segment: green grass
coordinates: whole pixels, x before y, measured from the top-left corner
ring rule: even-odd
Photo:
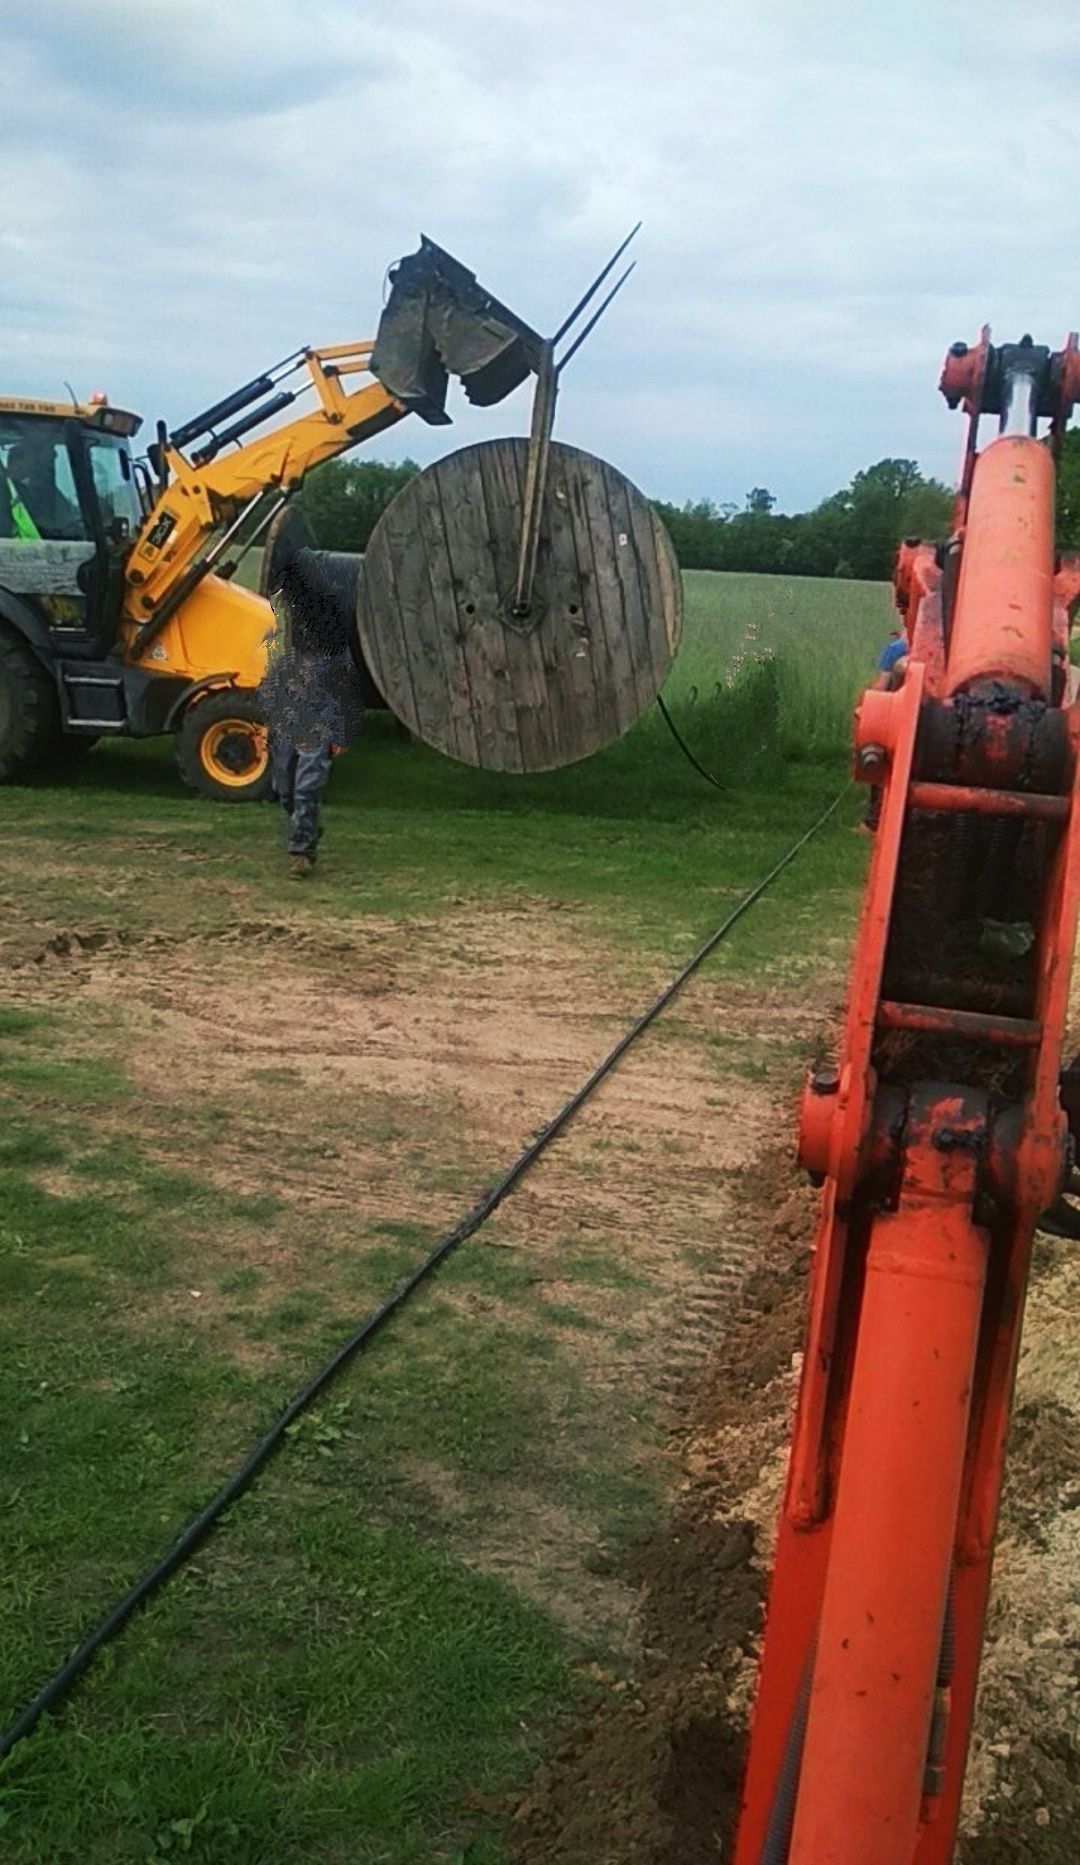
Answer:
[[[452,1274],[360,1381],[330,1394],[297,1424],[286,1452],[184,1576],[136,1623],[63,1712],[0,1768],[0,1815],[6,1860],[55,1862],[191,1856],[256,1862],[300,1860],[315,1843],[322,1858],[426,1862],[460,1824],[463,1793],[502,1789],[534,1757],[552,1710],[573,1688],[566,1657],[546,1616],[503,1585],[470,1571],[441,1550],[398,1467],[423,1451],[480,1494],[493,1481],[512,1477],[526,1456],[549,1487],[566,1488],[542,1440],[577,1404],[551,1338],[473,1332],[445,1305]],[[44,1189],[33,1167],[63,1163],[73,1180],[88,1161],[84,1090],[52,1107],[53,1141],[20,1112],[19,1056],[3,1069],[5,1157],[0,1169],[0,1406],[5,1428],[0,1716],[6,1722],[106,1605],[157,1555],[276,1410],[292,1384],[344,1331],[323,1294],[301,1290],[237,1332],[272,1336],[279,1350],[270,1369],[255,1373],[170,1323],[171,1308],[190,1292],[192,1184],[175,1174],[165,1205],[161,1170],[127,1146],[123,1175],[73,1196]],[[378,1286],[415,1257],[415,1245],[398,1244],[397,1260],[367,1266]],[[475,1857],[493,1856],[477,1820]],[[605,1476],[605,1507],[619,1502]]]
[[[474,1326],[456,1302],[480,1283],[492,1297],[519,1303],[526,1275],[511,1251],[457,1258],[366,1362],[299,1420],[283,1453],[197,1559],[95,1668],[69,1705],[0,1767],[0,1815],[5,1861],[81,1865],[177,1856],[286,1864],[307,1857],[415,1865],[434,1859],[500,1860],[491,1820],[468,1810],[466,1796],[502,1793],[535,1762],[554,1714],[576,1691],[572,1662],[611,1657],[602,1640],[568,1646],[549,1617],[511,1587],[463,1565],[446,1544],[483,1528],[496,1486],[522,1484],[541,1502],[583,1511],[612,1544],[658,1518],[658,1482],[639,1467],[642,1406],[631,1429],[618,1394],[599,1407],[561,1346],[566,1309]],[[69,1066],[36,1054],[57,1037],[54,1014],[8,1013],[0,1086],[0,1415],[6,1420],[0,1558],[0,1721],[6,1722],[106,1606],[162,1550],[354,1316],[395,1282],[430,1237],[417,1225],[356,1223],[338,1246],[351,1272],[343,1290],[330,1275],[331,1244],[313,1254],[307,1283],[253,1311],[244,1304],[267,1287],[265,1273],[224,1273],[232,1341],[271,1343],[268,1363],[251,1370],[222,1335],[199,1336],[175,1319],[215,1258],[223,1223],[261,1245],[283,1218],[274,1199],[229,1198],[192,1173],[162,1169],[132,1137],[107,1132],[116,1115],[117,1070],[103,1074],[101,1101],[92,1101],[94,1022],[68,1027]],[[412,1472],[436,1466],[461,1494],[452,1524]]]
[[[508,1495],[537,1517],[566,1515],[590,1541],[616,1547],[660,1519],[663,1424],[645,1389],[598,1388],[586,1368],[606,1347],[632,1360],[649,1286],[617,1231],[551,1240],[545,1269],[496,1222],[461,1253],[299,1426],[281,1455],[187,1571],[137,1620],[60,1714],[0,1767],[0,1848],[10,1865],[123,1865],[132,1860],[341,1865],[504,1865],[498,1818],[471,1804],[525,1779],[587,1660],[613,1661],[603,1624],[572,1633],[552,1605],[478,1566],[475,1553]],[[166,744],[102,746],[76,776],[6,791],[0,931],[21,961],[20,987],[69,975],[31,962],[55,931],[102,933],[115,963],[134,949],[168,981],[178,941],[226,934],[255,973],[274,964],[276,926],[294,963],[377,965],[388,938],[365,924],[447,921],[532,899],[565,908],[602,947],[628,1003],[644,1000],[843,784],[848,704],[889,621],[877,587],[690,575],[687,644],[668,686],[681,729],[731,788],[718,794],[688,766],[655,713],[590,764],[526,781],[473,772],[396,738],[380,719],[334,772],[319,879],[305,891],[288,886],[272,809],[212,807],[183,793]],[[122,1003],[109,1015],[91,993],[54,989],[48,1004],[0,1008],[0,1710],[5,1720],[208,1496],[302,1378],[431,1241],[426,1226],[358,1211],[330,1223],[263,1191],[222,1190],[201,1167],[203,1135],[246,1130],[213,1077],[213,1027],[208,1022],[206,1098],[178,1097],[163,1159]],[[850,833],[853,799],[714,957],[708,976],[743,988],[815,978],[843,945],[865,851]],[[423,1152],[430,1109],[373,1093],[360,1109],[328,1106],[321,1136],[329,1173],[343,1146],[417,1141],[408,1166],[454,1217],[481,1187],[474,1160]],[[700,1035],[715,1076],[786,1082],[800,1058]],[[291,1078],[263,1054],[251,1070],[252,1095],[286,1107]],[[300,1141],[273,1121],[246,1143],[281,1157]],[[624,1149],[594,1147],[580,1170],[617,1174]],[[296,1270],[279,1275],[276,1244],[293,1248]]]
[[[896,621],[888,585],[836,579],[765,577],[735,573],[685,572],[685,641],[664,693],[691,723],[708,718],[710,728],[728,736],[741,682],[758,698],[750,713],[770,731],[769,746],[786,759],[831,758],[844,754],[850,741],[851,711],[858,693],[868,682],[881,644]],[[754,739],[750,720],[734,722],[752,750]],[[775,671],[775,686],[762,677],[762,668],[771,664]]]

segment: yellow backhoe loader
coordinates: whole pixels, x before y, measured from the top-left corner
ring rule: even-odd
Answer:
[[[0,397],[0,783],[66,760],[105,735],[176,734],[179,771],[203,795],[233,802],[265,796],[270,772],[258,696],[273,619],[270,603],[231,580],[243,552],[270,535],[307,472],[415,412],[431,424],[444,424],[448,378],[458,376],[470,401],[485,406],[496,403],[539,367],[543,341],[479,286],[474,275],[426,237],[417,252],[399,261],[374,341],[300,350],[170,433],[161,422],[144,460],[131,449],[142,420],[94,396],[85,405]],[[306,392],[313,404],[272,426]]]

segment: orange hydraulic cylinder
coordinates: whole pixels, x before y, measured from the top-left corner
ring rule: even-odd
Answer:
[[[952,1563],[985,1274],[987,1237],[957,1205],[933,1196],[877,1220],[871,1237],[827,1578],[823,1596],[789,1865],[911,1865],[916,1845],[950,1569]]]
[[[946,669],[946,694],[969,690],[982,679],[1005,682],[1040,700],[1050,698],[1053,595],[1053,464],[1048,447],[1027,436],[1000,436],[977,457],[970,494]]]

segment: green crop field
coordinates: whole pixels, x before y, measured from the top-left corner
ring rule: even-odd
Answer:
[[[744,574],[692,571],[684,573],[685,633],[683,646],[665,692],[684,706],[695,687],[698,705],[723,698],[772,658],[777,672],[778,733],[781,752],[787,757],[832,756],[849,742],[851,713],[856,696],[869,679],[878,649],[896,619],[888,585],[836,579],[764,577]]]

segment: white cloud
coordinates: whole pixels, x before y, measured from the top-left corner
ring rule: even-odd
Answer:
[[[914,0],[901,13],[844,0],[779,0],[755,10],[729,0],[672,0],[665,10],[633,0],[401,0],[379,7],[354,0],[49,0],[7,27],[0,96],[4,205],[0,213],[0,301],[10,387],[49,393],[65,378],[178,419],[301,343],[358,339],[374,331],[385,267],[428,231],[533,323],[550,329],[630,223],[645,218],[634,279],[567,376],[558,431],[610,458],[659,495],[732,497],[765,482],[791,507],[816,500],[884,453],[918,456],[930,471],[951,475],[961,434],[934,387],[944,347],[990,320],[1002,338],[1027,330],[1055,345],[1080,315],[1073,292],[1071,178],[1076,168],[1074,9],[1064,0],[1035,0],[1023,11],[989,0],[974,31],[966,7]],[[481,415],[456,400],[450,435],[409,423],[377,442],[379,455],[429,458],[458,441],[521,427],[526,396]]]

